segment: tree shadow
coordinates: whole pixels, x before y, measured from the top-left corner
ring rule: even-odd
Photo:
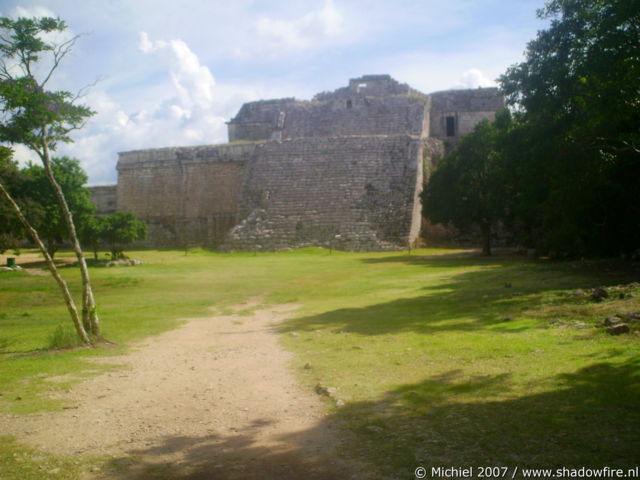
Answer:
[[[158,479],[185,480],[291,480],[295,479],[332,480],[351,478],[354,473],[353,465],[338,460],[333,456],[337,446],[328,438],[328,432],[336,431],[336,420],[329,416],[313,428],[290,434],[276,436],[274,442],[266,445],[261,439],[261,429],[269,427],[270,421],[256,421],[239,430],[224,434],[214,433],[204,436],[186,436],[178,435],[164,438],[146,448],[131,449],[125,456],[114,458],[106,464],[102,478],[136,480]]]
[[[258,444],[259,430],[269,425],[252,424],[242,431],[227,435],[213,434],[201,437],[173,436],[145,449],[133,449],[124,456],[110,460],[103,478],[119,480],[168,479],[178,480],[301,479],[326,480],[356,478],[387,479],[411,479],[415,467],[460,467],[499,466],[524,468],[597,467],[630,468],[637,466],[640,447],[640,408],[637,401],[640,394],[640,356],[620,363],[596,362],[575,372],[562,374],[549,379],[550,389],[528,394],[515,394],[510,375],[487,375],[465,380],[456,370],[393,389],[375,401],[351,402],[329,414],[315,427],[298,433],[281,436],[275,445],[266,446]],[[318,440],[326,437],[328,431],[347,439],[336,452],[324,454],[317,450]],[[355,460],[350,465],[339,459]]]
[[[607,262],[571,263],[540,262],[513,256],[490,257],[470,256],[418,256],[406,255],[377,258],[364,258],[363,262],[372,264],[403,263],[428,269],[436,276],[441,276],[442,281],[421,287],[417,296],[356,308],[344,308],[304,317],[293,318],[283,324],[282,331],[311,331],[328,328],[334,331],[368,335],[380,335],[403,332],[429,334],[447,331],[465,332],[482,330],[511,334],[531,328],[531,323],[514,322],[544,304],[548,306],[568,304],[585,305],[591,302],[589,294],[576,298],[570,291],[580,289],[587,291],[597,286],[615,285],[637,279],[638,273],[624,264]],[[537,325],[546,329],[550,325],[545,321]]]
[[[396,471],[412,465],[430,467],[444,466],[577,467],[585,466],[630,468],[637,465],[640,448],[640,408],[637,401],[640,394],[640,356],[622,363],[595,363],[576,372],[559,375],[550,382],[556,384],[553,389],[524,396],[515,395],[511,390],[508,377],[501,375],[458,382],[454,373],[448,378],[430,378],[418,384],[403,386],[388,393],[382,401],[351,405],[340,414],[354,419],[351,426],[370,438],[369,445],[385,445],[390,460],[396,459]],[[368,431],[366,424],[379,424],[380,430]],[[396,433],[395,442],[387,440],[390,431]],[[474,401],[465,401],[466,393],[473,393]],[[361,446],[368,447],[365,440],[356,446],[356,455]]]

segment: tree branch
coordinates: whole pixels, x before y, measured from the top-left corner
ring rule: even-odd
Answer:
[[[58,45],[53,46],[52,50],[53,56],[53,64],[47,75],[45,77],[41,84],[41,88],[45,86],[60,63],[65,56],[70,53],[76,41],[81,35],[79,34],[70,39],[69,40]]]

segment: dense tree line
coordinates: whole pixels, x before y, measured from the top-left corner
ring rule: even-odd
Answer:
[[[550,20],[550,25],[528,44],[525,61],[509,68],[499,81],[510,111],[499,114],[493,126],[483,122],[447,156],[433,175],[423,197],[426,216],[436,222],[452,222],[462,228],[474,223],[484,229],[498,221],[511,228],[520,244],[556,255],[616,255],[630,253],[640,248],[640,203],[636,199],[640,181],[640,3],[626,0],[554,0],[537,14]]]

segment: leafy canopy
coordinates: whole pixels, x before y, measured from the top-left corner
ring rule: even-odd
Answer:
[[[28,216],[32,224],[47,242],[51,254],[55,253],[59,242],[69,238],[69,230],[63,214],[62,209],[57,201],[55,192],[48,179],[42,166],[31,164],[23,170],[23,177],[22,189],[23,195],[31,199],[33,203]],[[77,224],[81,224],[92,216],[95,210],[88,189],[84,186],[88,179],[78,160],[66,157],[52,159],[52,168],[55,176],[63,192],[70,210]]]
[[[490,255],[491,249],[490,242],[491,230],[497,222],[507,218],[507,189],[504,177],[503,159],[499,146],[503,130],[511,123],[508,111],[498,113],[498,128],[487,120],[483,120],[476,125],[473,131],[461,139],[459,145],[442,159],[422,195],[424,213],[432,222],[446,224],[450,222],[462,230],[466,230],[473,226],[480,227],[483,238],[483,252]]]
[[[99,227],[100,231],[99,235],[102,240],[110,246],[112,258],[119,258],[123,256],[123,250],[124,246],[132,243],[137,240],[142,240],[146,237],[147,229],[146,224],[140,220],[131,212],[117,212],[113,215],[101,218]]]
[[[519,175],[518,181],[520,200],[517,210],[525,215],[522,220],[528,224],[532,243],[541,250],[576,255],[580,254],[611,255],[632,251],[640,247],[640,204],[636,198],[640,175],[640,2],[625,0],[553,0],[537,13],[540,17],[552,19],[549,28],[540,32],[528,45],[525,61],[510,68],[499,80],[507,100],[518,112],[518,137],[511,137],[516,157],[512,162]]]
[[[55,149],[57,142],[70,142],[69,133],[82,127],[87,119],[95,113],[89,107],[75,104],[78,96],[66,91],[52,91],[47,89],[48,82],[64,57],[69,53],[77,38],[73,37],[58,43],[54,40],[48,40],[54,34],[63,34],[67,29],[65,22],[57,18],[45,17],[37,19],[27,18],[12,19],[5,17],[0,17],[0,141],[12,143],[24,144],[42,156],[45,140],[49,149]]]

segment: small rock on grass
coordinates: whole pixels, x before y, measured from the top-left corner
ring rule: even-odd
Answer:
[[[328,387],[324,386],[321,384],[317,384],[315,388],[315,392],[319,395],[322,395],[330,397],[337,392],[338,388],[336,387]]]
[[[605,326],[612,326],[618,324],[622,322],[622,319],[617,316],[613,316],[611,317],[606,317],[603,322],[604,327]]]
[[[597,287],[593,289],[592,288],[591,299],[592,300],[596,302],[600,302],[605,299],[609,297],[609,293],[608,292],[605,288],[601,287]]]
[[[632,322],[640,322],[640,311],[636,311],[638,312],[633,312],[628,314],[627,317],[627,321]]]
[[[607,329],[607,332],[612,335],[616,335],[625,334],[630,332],[630,328],[628,324],[624,323],[618,323],[618,324],[611,326]]]
[[[320,384],[317,384],[315,387],[315,392],[319,395],[329,396],[330,395],[328,390],[327,387],[324,386]]]

